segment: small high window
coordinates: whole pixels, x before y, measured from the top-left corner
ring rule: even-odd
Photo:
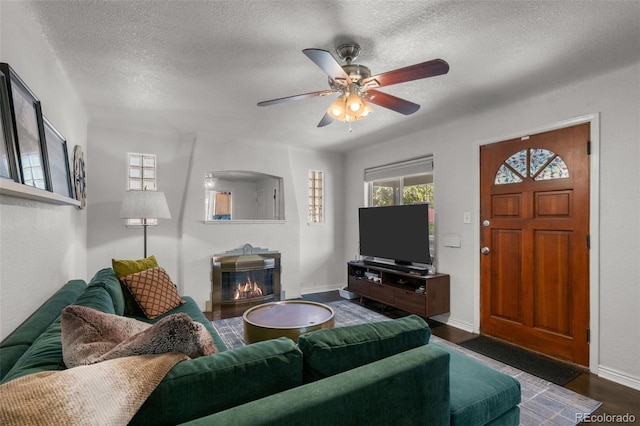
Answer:
[[[156,155],[152,154],[128,153],[128,169],[127,190],[149,190],[153,191],[157,190],[157,183],[156,179],[157,171],[157,160]],[[131,226],[142,225],[142,219],[127,219],[127,226]],[[157,225],[157,219],[146,219],[148,225]]]
[[[324,173],[321,171],[310,170],[308,174],[308,223],[320,223],[324,222]]]

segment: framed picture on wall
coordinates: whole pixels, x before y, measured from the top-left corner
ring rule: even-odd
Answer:
[[[10,106],[7,85],[8,80],[5,76],[4,72],[0,69],[0,178],[18,181],[20,180],[17,172],[13,132],[11,123]]]
[[[44,155],[44,131],[40,101],[9,65],[5,63],[0,63],[0,69],[8,80],[6,84],[10,108],[11,122],[13,130],[21,182],[26,185],[45,190],[51,189],[46,168],[46,159]]]
[[[57,130],[46,117],[43,116],[45,140],[45,147],[47,162],[48,179],[51,184],[51,191],[61,195],[73,198],[73,189],[70,172],[66,139]]]

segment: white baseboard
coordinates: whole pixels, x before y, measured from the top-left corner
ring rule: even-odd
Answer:
[[[640,378],[632,376],[628,374],[613,368],[602,366],[600,365],[598,368],[598,376],[605,379],[610,380],[619,384],[632,388],[636,390],[640,390]]]
[[[311,294],[331,291],[335,291],[340,289],[340,288],[346,286],[343,284],[333,284],[335,285],[330,285],[310,287],[303,287],[299,290],[302,295],[307,294]]]

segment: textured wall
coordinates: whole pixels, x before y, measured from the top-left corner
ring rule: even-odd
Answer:
[[[592,230],[597,235],[600,245],[599,272],[599,291],[594,296],[599,306],[592,306],[591,316],[598,321],[592,324],[592,343],[600,357],[594,363],[606,377],[640,388],[640,327],[640,299],[638,289],[640,270],[636,255],[640,252],[640,227],[637,217],[640,206],[640,174],[637,166],[640,161],[640,96],[640,65],[636,64],[602,76],[579,82],[527,100],[500,108],[481,110],[476,114],[423,131],[348,153],[345,166],[346,198],[345,237],[345,254],[355,253],[357,249],[357,218],[352,212],[363,203],[362,188],[362,172],[368,167],[433,153],[435,166],[437,234],[455,233],[462,236],[462,248],[445,248],[440,238],[438,245],[438,269],[451,275],[451,315],[441,319],[463,328],[478,329],[479,307],[479,181],[478,166],[480,145],[534,132],[559,122],[600,112],[600,152],[593,153],[600,176],[600,232]],[[472,212],[472,224],[463,224],[464,211]]]
[[[70,206],[60,206],[8,196],[0,196],[0,340],[6,336],[35,310],[67,280],[75,278],[87,279],[86,260],[86,212]],[[34,23],[25,12],[21,2],[0,2],[0,59],[10,64],[42,102],[43,113],[67,139],[71,158],[75,144],[86,146],[87,116],[70,82],[57,63]]]

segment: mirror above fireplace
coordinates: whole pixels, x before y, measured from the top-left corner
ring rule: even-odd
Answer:
[[[252,171],[233,170],[208,172],[204,174],[205,197],[205,223],[221,223],[241,221],[260,222],[284,221],[284,214],[283,179],[280,177]]]

